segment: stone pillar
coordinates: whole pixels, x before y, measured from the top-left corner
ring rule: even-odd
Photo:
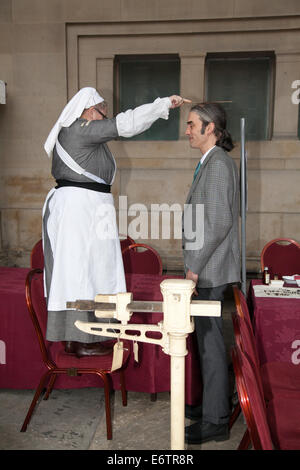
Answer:
[[[97,58],[96,63],[96,87],[98,91],[108,104],[108,115],[112,117],[113,109],[113,99],[114,67],[114,56],[108,56],[110,57]]]
[[[273,139],[281,138],[290,139],[296,139],[298,131],[298,107],[299,105],[292,102],[292,96],[296,89],[291,87],[295,80],[300,80],[300,53],[286,53],[276,52],[276,72],[274,110],[274,124]]]
[[[191,99],[194,104],[203,101],[205,92],[204,88],[205,68],[205,54],[199,54],[195,55],[181,55],[181,75],[180,79],[181,85],[180,90],[181,96]],[[181,108],[180,129],[180,138],[184,136],[186,128],[186,122],[189,109],[189,106],[185,106]]]

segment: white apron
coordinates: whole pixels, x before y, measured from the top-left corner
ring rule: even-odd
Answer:
[[[50,290],[47,294],[48,311],[57,311],[66,310],[66,301],[85,300],[93,300],[97,293],[112,294],[119,292],[126,292],[125,278],[113,200],[113,196],[109,193],[103,193],[75,187],[64,187],[56,190],[52,189],[49,193],[45,203],[44,210],[50,197],[49,207],[50,213],[46,228],[49,238],[54,259]]]

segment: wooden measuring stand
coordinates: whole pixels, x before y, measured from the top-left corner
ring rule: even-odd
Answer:
[[[195,285],[194,281],[183,279],[165,279],[160,285],[163,298],[163,302],[140,301],[132,301],[132,293],[121,293],[114,295],[97,295],[94,302],[81,300],[67,303],[67,308],[82,310],[94,310],[96,318],[114,318],[121,323],[100,323],[76,321],[74,326],[83,331],[94,335],[114,337],[119,340],[123,339],[150,343],[160,345],[165,353],[171,356],[171,445],[171,450],[184,450],[184,446],[185,364],[185,358],[187,354],[186,339],[188,334],[194,331],[194,325],[193,316],[221,316],[221,303],[217,301],[190,301]],[[130,324],[130,331],[137,331],[139,336],[127,333],[129,320],[134,312],[163,312],[163,320],[156,325],[142,324]],[[160,332],[160,338],[147,338],[147,332]]]

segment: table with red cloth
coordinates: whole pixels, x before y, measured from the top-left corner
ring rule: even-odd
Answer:
[[[46,369],[43,363],[35,331],[27,309],[25,295],[25,282],[29,269],[0,267],[0,345],[1,349],[0,360],[0,388],[15,389],[33,389],[37,387],[40,378]],[[126,389],[130,391],[153,393],[170,391],[170,356],[164,353],[159,345],[139,342],[138,363],[131,354],[126,371]],[[193,405],[201,403],[202,386],[195,334],[188,335],[187,342],[188,354],[185,361],[186,367],[186,403]],[[133,292],[133,300],[143,300],[162,301],[162,295],[160,291],[160,282],[172,276],[164,276],[140,274],[126,274],[127,292]],[[99,378],[86,374],[85,376],[77,377],[60,376],[56,379],[55,388],[69,388],[94,387],[99,386]],[[130,323],[156,324],[163,319],[162,313],[133,313]],[[113,382],[114,388],[119,389],[116,373]]]
[[[256,344],[261,364],[268,362],[294,362],[297,358],[297,349],[298,351],[298,358],[300,358],[300,298],[260,297],[255,295],[254,286],[262,285],[262,281],[258,280],[252,280],[250,284],[249,295],[249,304],[251,313]]]

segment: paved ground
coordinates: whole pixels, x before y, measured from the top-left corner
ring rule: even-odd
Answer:
[[[33,416],[26,433],[21,433],[20,429],[33,396],[33,390],[0,390],[0,450],[96,450],[111,451],[134,450],[166,451],[170,449],[170,398],[169,393],[159,393],[156,402],[151,402],[149,394],[128,392],[128,406],[123,408],[119,390],[112,395],[113,429],[113,438],[110,442],[106,438],[106,432],[103,389],[88,388],[90,389],[57,390],[53,391],[48,401],[41,401]],[[207,450],[235,450],[245,431],[245,423],[241,414],[231,431],[230,440],[222,442],[212,442],[196,446],[186,445],[186,450],[194,451]],[[230,365],[229,350],[234,341],[231,320],[232,302],[228,301],[225,306],[224,317],[224,334],[228,352],[228,361]],[[234,379],[231,370],[232,388],[234,387]],[[186,424],[190,423],[187,419]]]
[[[19,431],[32,398],[32,391],[8,390],[1,390],[0,395],[1,405],[0,450],[166,450],[170,449],[170,404],[169,393],[158,394],[157,402],[151,402],[148,394],[132,392],[128,393],[128,407],[122,407],[120,392],[116,392],[112,397],[113,419],[113,438],[110,442],[106,438],[106,432],[103,391],[95,389],[79,389],[75,390],[54,390],[48,401],[41,401],[25,433]],[[235,450],[243,435],[245,428],[243,417],[241,416],[232,428],[230,440],[218,443],[213,442],[200,445],[186,445],[186,449],[200,450]],[[191,422],[186,419],[186,425]]]

